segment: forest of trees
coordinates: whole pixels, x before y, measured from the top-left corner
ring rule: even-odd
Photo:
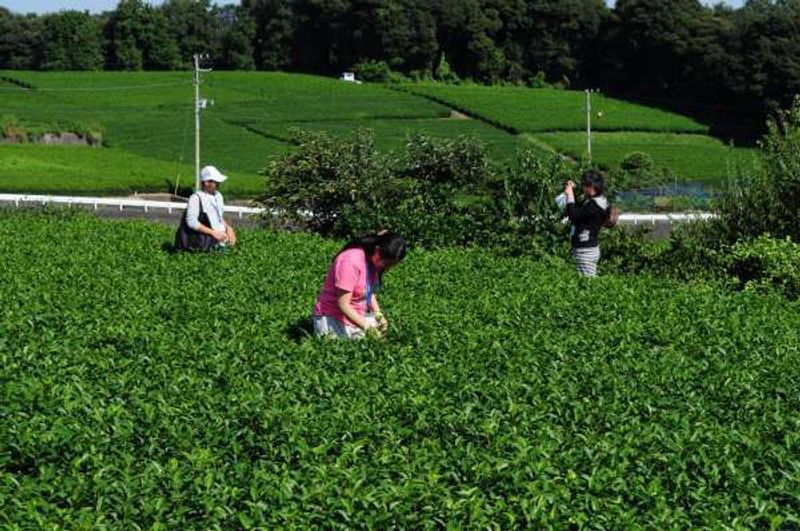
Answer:
[[[612,10],[601,0],[243,0],[240,5],[213,6],[209,0],[169,0],[155,8],[141,0],[121,0],[114,11],[96,15],[71,10],[41,16],[11,13],[0,7],[0,68],[56,70],[159,70],[188,68],[193,52],[209,53],[214,68],[278,70],[336,74],[366,60],[384,61],[395,71],[413,77],[435,77],[444,57],[455,76],[483,83],[552,83],[573,88],[591,87],[669,107],[679,107],[698,115],[725,115],[731,136],[760,125],[768,111],[787,106],[800,90],[800,0],[748,0],[743,8],[705,7],[697,0],[618,0]]]

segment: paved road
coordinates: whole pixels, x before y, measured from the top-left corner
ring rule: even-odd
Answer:
[[[115,206],[106,206],[98,205],[96,209],[91,206],[72,206],[68,208],[78,208],[94,213],[100,217],[121,220],[142,220],[177,227],[183,214],[184,210],[173,210],[172,214],[168,210],[156,209],[151,209],[146,212],[142,208],[126,207],[121,210]],[[244,215],[241,219],[235,215],[226,216],[233,227],[259,228],[260,224],[254,217]],[[40,205],[33,203],[22,204],[17,208],[24,209],[42,209]],[[0,208],[14,208],[13,203],[0,203]]]
[[[150,210],[145,213],[143,209],[131,208],[126,208],[120,211],[118,207],[107,207],[99,206],[95,211],[92,207],[87,209],[93,211],[100,217],[111,219],[126,220],[143,220],[177,227],[184,212],[182,211],[174,211],[171,213],[165,210]],[[232,226],[237,227],[255,228],[261,225],[253,216],[243,216],[240,220],[237,216],[227,215],[226,218]]]

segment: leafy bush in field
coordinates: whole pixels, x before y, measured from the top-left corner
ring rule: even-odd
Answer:
[[[617,227],[614,231],[601,231],[602,266],[604,270],[617,273],[634,274],[644,273],[682,281],[706,281],[722,289],[726,288],[728,278],[727,271],[730,261],[729,247],[721,244],[715,237],[716,233],[712,222],[694,222],[673,226],[668,240],[656,241],[649,237],[648,227]]]
[[[461,81],[458,75],[452,68],[444,53],[442,53],[438,64],[434,72],[434,76],[437,81],[447,84],[457,84]]]
[[[464,137],[440,140],[431,138],[426,135],[413,135],[405,146],[407,155],[403,172],[406,177],[437,186],[442,186],[453,192],[464,189],[473,189],[491,180],[492,167],[485,144],[472,137]]]
[[[768,124],[768,132],[761,144],[759,165],[740,170],[741,174],[718,208],[721,219],[720,227],[729,243],[769,233],[780,238],[789,237],[800,243],[800,150],[800,98],[792,108],[780,114]]]
[[[737,176],[732,182],[729,190],[714,204],[719,218],[708,222],[691,224],[673,233],[668,247],[647,270],[680,278],[712,278],[723,281],[727,275],[732,275],[739,287],[760,292],[777,291],[790,298],[798,297],[798,283],[794,271],[800,264],[797,260],[798,254],[792,241],[800,242],[800,231],[797,221],[800,213],[800,99],[793,108],[780,114],[768,125],[768,132],[761,144],[758,164],[736,168]]]
[[[797,299],[800,295],[800,245],[793,242],[789,239],[782,240],[771,238],[767,235],[754,240],[737,244],[731,249],[731,261],[729,265],[729,271],[737,280],[740,288],[760,292],[777,292],[791,299]]]
[[[649,271],[664,250],[662,245],[657,245],[648,239],[649,229],[641,226],[635,227],[618,226],[613,230],[605,230],[600,233],[600,241],[602,256],[601,264],[603,272],[610,271],[616,273],[637,274]]]
[[[264,207],[278,212],[265,214],[280,225],[292,224],[325,235],[340,235],[348,233],[352,224],[347,216],[366,204],[376,209],[380,221],[379,210],[391,195],[389,191],[394,184],[391,168],[393,161],[375,149],[372,134],[364,130],[358,130],[349,138],[341,138],[322,133],[294,130],[293,141],[299,145],[299,149],[270,161],[264,171],[266,190],[261,202]]]
[[[512,164],[499,168],[492,164],[485,145],[474,138],[435,139],[423,134],[413,135],[407,141],[405,157],[397,159],[378,153],[369,132],[360,131],[350,137],[336,137],[320,133],[297,132],[295,139],[299,146],[296,151],[272,160],[264,171],[267,187],[261,203],[270,210],[266,220],[278,226],[295,226],[325,235],[352,237],[380,228],[393,229],[417,244],[429,247],[467,246],[475,244],[495,248],[514,249],[515,253],[525,252],[524,248],[554,248],[556,238],[563,241],[565,234],[552,198],[569,175],[570,167],[558,158],[531,151],[523,152]]]
[[[17,214],[0,213],[0,248],[5,260],[0,275],[0,528],[228,529],[239,528],[606,528],[796,527],[800,512],[798,466],[800,411],[800,308],[788,301],[640,276],[578,279],[570,268],[523,259],[500,258],[482,250],[414,252],[387,277],[382,303],[393,326],[386,340],[345,343],[293,337],[294,323],[307,316],[329,263],[340,244],[311,235],[241,230],[241,248],[227,256],[167,255],[158,247],[173,236],[172,228],[140,223],[108,223],[85,216]]]
[[[651,156],[644,152],[634,152],[625,156],[620,164],[620,170],[637,175],[644,175],[651,173],[655,170],[655,164]]]
[[[574,177],[575,171],[563,158],[555,156],[544,156],[538,152],[530,150],[519,153],[514,162],[503,170],[502,191],[496,193],[496,201],[499,206],[498,218],[504,220],[495,237],[498,241],[502,241],[505,248],[517,254],[524,254],[537,246],[542,252],[555,255],[564,254],[566,244],[568,240],[568,226],[562,222],[565,213],[555,205],[554,198],[563,191],[563,186],[566,181]]]
[[[536,89],[550,89],[554,88],[552,84],[548,82],[547,78],[545,73],[539,70],[535,75],[531,76],[528,81],[528,87]]]
[[[656,167],[653,158],[647,153],[638,151],[626,155],[619,164],[619,168],[615,168],[610,174],[610,181],[609,183],[610,193],[621,191],[632,190],[643,188],[654,188],[661,184],[661,173]]]
[[[398,182],[408,183],[404,194],[397,196],[396,200],[389,199],[386,208],[389,226],[419,244],[438,247],[459,246],[487,242],[495,232],[495,213],[491,205],[481,193],[482,187],[494,178],[494,171],[484,144],[471,137],[460,137],[456,139],[434,139],[422,134],[410,137],[406,146],[406,154],[395,170]],[[366,219],[361,228],[376,227]]]

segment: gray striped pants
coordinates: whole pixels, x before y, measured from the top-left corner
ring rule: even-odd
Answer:
[[[591,277],[597,276],[597,266],[601,255],[599,247],[593,247],[589,248],[573,248],[572,253],[575,262],[575,266],[578,273],[584,276]]]

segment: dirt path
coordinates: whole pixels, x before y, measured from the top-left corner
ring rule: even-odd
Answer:
[[[450,109],[450,113],[449,117],[443,118],[443,120],[453,120],[460,121],[469,120],[473,120],[473,118],[465,114],[454,109]]]

